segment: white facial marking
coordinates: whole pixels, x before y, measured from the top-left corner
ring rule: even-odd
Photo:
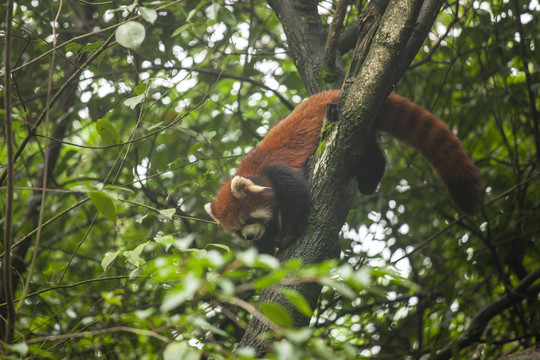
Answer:
[[[260,219],[266,221],[272,218],[272,212],[270,208],[261,208],[257,209],[250,214],[250,217],[256,219]]]
[[[254,223],[256,224],[252,224],[244,226],[241,231],[243,237],[247,240],[254,241],[260,239],[264,234],[266,229],[264,225],[260,223]]]
[[[213,218],[217,221],[217,220],[213,214],[212,211],[212,203],[206,203],[204,206],[205,211]]]

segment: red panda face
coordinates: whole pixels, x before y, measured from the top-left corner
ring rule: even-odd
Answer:
[[[240,176],[234,176],[219,190],[213,203],[208,203],[204,206],[207,213],[211,216],[230,233],[244,239],[254,241],[260,239],[265,233],[270,220],[274,217],[276,213],[274,201],[274,193],[271,187],[257,185],[251,179]]]

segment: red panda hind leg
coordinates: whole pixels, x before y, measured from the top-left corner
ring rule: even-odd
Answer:
[[[361,194],[368,195],[374,193],[384,173],[386,162],[383,152],[378,144],[375,135],[375,131],[369,135],[361,156],[354,160],[352,164],[351,174],[356,177],[358,182],[357,187]]]

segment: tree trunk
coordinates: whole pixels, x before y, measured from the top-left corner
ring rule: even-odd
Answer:
[[[361,155],[373,124],[373,120],[382,102],[402,75],[421,45],[419,38],[425,39],[437,13],[434,9],[434,2],[426,2],[422,9],[422,1],[405,2],[394,0],[387,4],[383,1],[377,2],[377,6],[372,6],[362,20],[354,56],[335,111],[327,111],[327,121],[333,123],[325,133],[323,149],[317,157],[312,157],[308,163],[312,200],[308,228],[305,234],[288,248],[277,254],[281,262],[299,257],[304,264],[319,263],[327,259],[339,257],[339,247],[336,240],[350,208],[355,188],[356,181],[347,176],[351,159]],[[320,19],[315,17],[316,1],[299,1],[293,6],[291,2],[270,0],[270,4],[282,22],[289,42],[290,53],[310,93],[328,88],[327,78],[316,76],[325,53],[321,48],[325,42]],[[240,343],[241,347],[249,346],[255,349],[258,356],[263,356],[269,349],[272,339],[260,337],[270,329],[256,319],[252,319]],[[303,315],[280,295],[279,286],[261,292],[259,302],[276,302],[289,311],[296,327],[307,326],[310,319]],[[314,309],[322,287],[314,282],[290,286],[306,298]],[[306,36],[297,34],[316,27],[319,39],[304,44]],[[332,80],[339,78],[341,61],[337,59],[333,75]],[[340,85],[337,80],[333,85]]]

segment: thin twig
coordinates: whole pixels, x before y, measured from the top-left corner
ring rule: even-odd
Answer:
[[[42,227],[45,211],[45,206],[47,191],[45,190],[47,187],[50,149],[49,132],[50,110],[50,102],[53,86],[53,77],[55,66],[56,56],[56,52],[53,52],[51,58],[51,64],[49,74],[49,80],[47,90],[47,99],[45,107],[45,140],[44,163],[42,171],[42,185],[40,209],[38,219],[37,231],[31,261],[29,265],[27,277],[25,284],[22,290],[21,300],[17,306],[17,312],[24,303],[24,299],[28,291],[39,249]],[[58,11],[52,25],[53,48],[57,46],[57,32],[56,25],[62,9],[63,4],[63,0],[59,0]]]
[[[118,276],[113,276],[101,278],[96,278],[84,280],[76,283],[70,284],[59,285],[50,287],[36,291],[27,295],[26,299],[48,292],[56,290],[65,289],[69,289],[77,287],[82,285],[95,283],[96,282],[108,281],[113,280],[119,280],[128,279],[128,275],[120,275]],[[19,298],[14,300],[15,303],[19,303],[24,299]],[[4,306],[7,304],[3,302],[0,306]],[[134,275],[137,277],[143,277],[140,275]]]
[[[6,12],[6,25],[4,57],[4,64],[5,74],[4,85],[5,133],[7,145],[7,163],[6,167],[7,179],[6,207],[4,219],[4,249],[8,249],[4,253],[2,268],[3,269],[4,295],[6,300],[7,318],[4,341],[9,344],[13,341],[13,334],[16,314],[13,299],[13,291],[11,271],[11,253],[13,210],[14,184],[14,164],[15,160],[14,151],[14,139],[12,126],[11,111],[11,60],[13,9],[13,0],[8,0]]]
[[[256,318],[263,323],[269,328],[276,332],[278,335],[283,333],[284,329],[270,320],[262,313],[259,310],[249,303],[239,298],[221,298],[220,301],[226,302],[244,309]]]
[[[38,343],[49,341],[77,338],[85,337],[89,337],[99,335],[118,332],[126,332],[133,333],[139,335],[148,336],[153,337],[165,343],[169,343],[173,341],[172,340],[154,331],[138,329],[125,326],[118,326],[114,327],[92,331],[86,331],[75,333],[55,335],[52,335],[30,339],[26,341],[27,344]]]

